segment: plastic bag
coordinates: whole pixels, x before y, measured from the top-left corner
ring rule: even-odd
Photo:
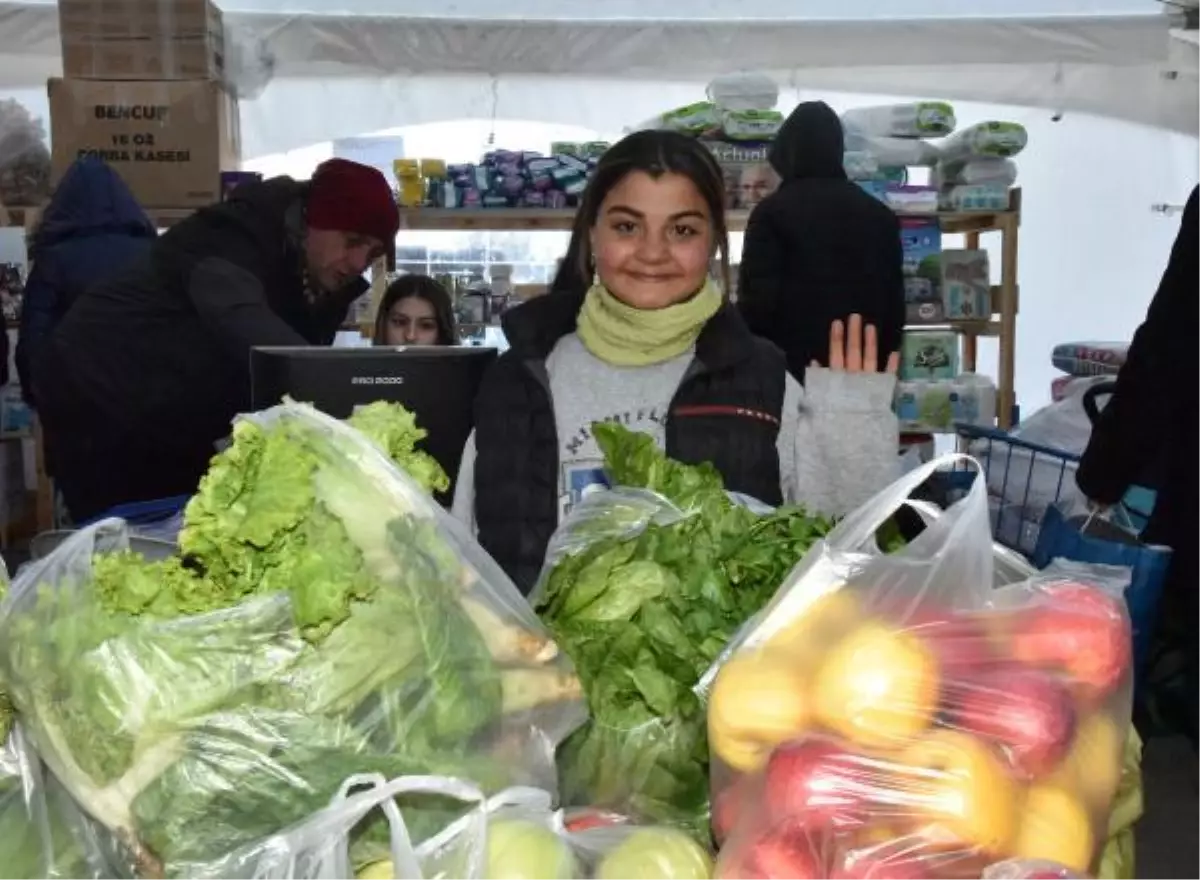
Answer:
[[[701,676],[741,626],[766,604],[787,571],[828,525],[794,510],[772,511],[749,499],[733,499],[717,481],[695,493],[695,501],[686,511],[654,492],[624,487],[589,495],[573,508],[551,541],[543,574],[531,598],[564,650],[573,658],[584,684],[592,717],[558,749],[559,783],[564,804],[611,809],[645,821],[683,827],[701,839],[708,837],[708,749],[705,738],[705,712],[694,690]],[[684,469],[692,479],[697,471],[669,462],[662,467]]]
[[[576,816],[551,809],[550,794],[534,788],[512,788],[489,798],[468,782],[434,777],[416,777],[378,784],[331,806],[324,815],[287,835],[290,839],[271,846],[284,853],[318,849],[335,850],[334,837],[345,838],[344,828],[378,805],[389,813],[392,857],[365,867],[358,875],[362,880],[394,878],[460,878],[464,880],[488,880],[504,878],[601,878],[605,880],[652,877],[664,880],[708,880],[714,863],[708,850],[677,829],[634,825],[623,817],[589,811],[590,815]],[[471,805],[469,812],[421,844],[413,846],[403,815],[391,800],[398,793],[417,791],[444,796]],[[345,860],[328,862],[319,874],[309,871],[304,877],[344,877]],[[269,877],[289,877],[301,875],[273,873]]]
[[[763,73],[748,71],[741,71],[733,73],[719,75],[707,85],[707,98],[721,110],[773,110],[778,102],[779,94],[779,84],[771,77]]]
[[[709,740],[713,750],[713,829],[722,845],[718,877],[880,876],[978,877],[987,865],[1009,858],[1051,859],[1081,873],[1094,866],[1106,834],[1112,800],[1120,777],[1132,693],[1130,624],[1119,594],[1124,583],[1055,574],[996,589],[985,481],[976,478],[965,498],[944,512],[906,547],[889,556],[863,555],[862,545],[932,472],[962,457],[951,456],[914,470],[849,516],[807,555],[763,615],[717,672],[709,693]]]
[[[1009,859],[987,867],[982,875],[983,880],[1068,880],[1083,879],[1086,875],[1074,872],[1061,864],[1049,860],[1027,859]]]
[[[1018,171],[1016,163],[1009,159],[997,158],[980,158],[952,163],[941,162],[934,170],[931,183],[939,188],[963,185],[990,184],[1009,187],[1015,184]]]
[[[841,115],[844,126],[856,128],[867,134],[886,137],[903,138],[937,137],[950,134],[955,128],[956,123],[953,105],[938,101],[921,101],[909,103],[850,109]]]
[[[940,156],[939,148],[933,144],[920,139],[900,138],[869,134],[851,125],[846,125],[844,135],[846,152],[864,153],[873,158],[879,167],[924,166],[932,167],[938,163]]]
[[[84,529],[23,572],[0,609],[0,665],[38,752],[79,803],[128,847],[131,869],[143,874],[198,874],[212,860],[285,828],[322,808],[349,775],[374,772],[389,778],[417,773],[461,776],[492,792],[519,783],[554,789],[554,747],[586,717],[573,668],[508,579],[447,514],[362,434],[308,407],[287,404],[239,421],[233,446],[216,460],[188,509],[180,545],[206,568],[201,576],[172,560],[153,564],[120,553],[130,542],[126,525],[112,519]],[[445,802],[406,803],[414,833],[441,828],[453,816]],[[380,825],[368,823],[355,837],[355,858],[366,859],[379,850]]]
[[[987,121],[969,126],[954,133],[939,144],[944,162],[948,163],[980,158],[1010,158],[1019,154],[1027,146],[1028,135],[1025,127],[1015,122]]]
[[[106,877],[109,873],[101,855],[91,839],[83,817],[60,786],[46,774],[42,763],[30,747],[22,730],[17,725],[0,748],[0,875],[6,878],[20,879]]]

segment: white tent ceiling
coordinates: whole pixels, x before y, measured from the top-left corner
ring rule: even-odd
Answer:
[[[1196,66],[1178,55],[1178,42],[1168,35],[1174,22],[1154,0],[764,0],[693,0],[686,4],[659,0],[342,0],[218,0],[232,29],[267,49],[275,77],[259,99],[243,104],[243,139],[247,154],[255,155],[382,128],[473,115],[576,123],[610,133],[681,100],[696,100],[712,75],[744,68],[767,70],[792,89],[937,97],[1100,114],[1192,134],[1198,129]],[[14,88],[38,86],[61,71],[54,2],[7,2],[0,2],[0,83]]]

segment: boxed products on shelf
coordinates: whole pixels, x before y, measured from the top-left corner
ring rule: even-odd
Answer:
[[[221,171],[239,167],[240,141],[236,101],[218,82],[210,80],[112,81],[77,79],[50,79],[48,87],[51,116],[52,169],[57,180],[71,162],[83,155],[95,155],[110,164],[121,176],[143,207],[203,207],[221,199]]]
[[[951,330],[907,330],[902,337],[899,379],[952,379],[959,373],[959,338],[957,333]]]
[[[965,373],[952,379],[905,379],[898,382],[895,397],[895,411],[903,433],[929,433],[952,432],[957,424],[991,426],[995,423],[996,409],[996,386],[990,378],[981,375]]]
[[[551,146],[555,151],[550,157],[534,151],[495,150],[488,153],[477,164],[449,164],[437,159],[397,159],[394,164],[400,205],[407,207],[465,208],[565,208],[575,206],[599,157],[607,148],[607,144],[596,142],[581,144],[560,142]]]
[[[703,139],[704,143],[717,161],[722,170],[725,182],[726,208],[748,210],[753,208],[776,189],[780,179],[768,161],[770,142],[741,143],[717,139]]]
[[[990,272],[988,254],[986,250],[969,250],[952,249],[942,251],[941,258],[942,282],[942,296],[946,320],[986,320],[992,315],[992,305],[990,299]]]
[[[903,256],[903,272],[905,281],[906,319],[907,323],[939,323],[945,321],[941,289],[942,280],[941,257],[941,231],[937,220],[903,219],[901,223],[901,236]]]

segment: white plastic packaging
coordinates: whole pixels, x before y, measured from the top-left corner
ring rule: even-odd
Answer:
[[[723,110],[772,110],[777,106],[779,94],[779,86],[773,78],[761,72],[749,71],[741,71],[718,76],[709,83],[707,89],[707,98]]]

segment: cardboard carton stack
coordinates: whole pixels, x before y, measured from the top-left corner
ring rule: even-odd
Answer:
[[[198,207],[220,200],[220,172],[238,168],[239,142],[237,104],[222,86],[224,71],[224,34],[221,13],[209,0],[58,0],[65,78],[49,80],[52,157],[55,180],[77,156],[95,154],[114,166],[144,206],[162,208]]]

